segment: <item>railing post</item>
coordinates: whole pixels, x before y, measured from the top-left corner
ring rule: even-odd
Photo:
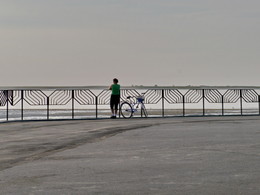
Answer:
[[[72,119],[74,119],[74,90],[72,90]]]
[[[21,120],[23,120],[24,116],[24,90],[21,90]]]
[[[203,105],[203,116],[205,116],[205,89],[202,89],[202,93]]]
[[[96,113],[96,120],[98,117],[98,96],[95,97]]]
[[[118,113],[118,117],[121,118],[121,101],[118,106],[119,106]]]
[[[49,97],[47,97],[47,120],[49,120]]]
[[[183,116],[185,116],[185,95],[181,95],[183,96]]]
[[[166,116],[165,115],[165,111],[164,98],[165,98],[164,95],[164,89],[162,89],[162,117]]]
[[[224,116],[224,95],[222,95],[222,116]]]
[[[9,118],[9,96],[8,98],[9,94],[7,89],[5,95],[6,93],[6,119],[8,122]]]
[[[258,99],[259,111],[259,116],[260,114],[260,95],[258,95]]]
[[[243,115],[243,111],[242,102],[242,89],[240,89],[240,105],[241,115]]]

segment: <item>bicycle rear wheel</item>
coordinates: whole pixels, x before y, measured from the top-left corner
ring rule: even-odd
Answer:
[[[123,102],[120,107],[120,111],[121,115],[125,118],[131,118],[133,114],[133,110],[131,105],[127,102]]]
[[[148,113],[144,105],[145,104],[142,104],[141,109],[141,113],[142,117],[145,116],[143,117],[148,117]]]

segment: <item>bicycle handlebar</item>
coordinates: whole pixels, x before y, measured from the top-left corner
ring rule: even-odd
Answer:
[[[134,96],[127,96],[127,99],[134,98],[136,98],[143,97],[145,93],[146,92],[142,93],[140,94],[142,95]]]

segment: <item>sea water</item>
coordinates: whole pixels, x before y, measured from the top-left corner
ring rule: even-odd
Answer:
[[[73,119],[96,118],[97,114],[95,110],[74,110],[72,113],[72,110],[67,109],[53,110],[49,110],[49,112],[46,111],[48,110],[40,109],[26,109],[22,111],[23,110],[17,109],[11,109],[7,111],[2,109],[0,111],[0,121],[6,121],[8,117],[8,121],[17,120],[37,120],[58,119]],[[106,117],[106,115],[107,111],[98,110],[99,117]]]
[[[52,119],[50,120],[61,119],[86,119],[105,118],[109,118],[111,114],[110,109],[100,109],[96,111],[95,109],[83,110],[85,109],[77,109],[73,111],[70,109],[61,109],[49,110],[49,112],[45,109],[26,109],[22,111],[21,109],[11,109],[7,111],[6,109],[0,109],[0,122],[6,121],[10,121],[31,120],[45,120]],[[183,109],[175,108],[165,108],[164,110],[157,108],[153,108],[148,106],[147,109],[149,117],[176,116],[202,116],[204,111],[200,108],[190,109],[192,108],[186,108],[183,114]],[[205,109],[204,115],[210,115],[214,116],[223,114],[221,109]],[[243,115],[259,115],[259,109],[253,108],[248,109],[244,108],[242,112]],[[224,115],[241,115],[241,109],[224,109]],[[134,116],[139,117],[141,116],[141,111],[139,110],[133,114]]]

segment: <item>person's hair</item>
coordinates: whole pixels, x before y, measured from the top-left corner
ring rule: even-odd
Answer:
[[[113,81],[114,83],[118,83],[118,79],[116,78],[114,78]]]

